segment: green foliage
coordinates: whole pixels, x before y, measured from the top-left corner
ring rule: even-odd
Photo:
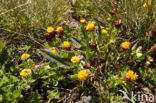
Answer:
[[[53,89],[55,90],[48,90],[48,95],[49,93],[48,98],[51,99],[59,99],[59,96],[60,94],[57,89]]]
[[[44,57],[48,59],[52,62],[55,62],[59,68],[60,67],[67,68],[65,67],[69,66],[69,62],[63,61],[63,58],[60,58],[60,57],[56,55],[51,53],[51,52],[43,50],[41,51],[40,49],[39,51]]]
[[[137,92],[144,91],[141,87],[147,87],[153,92],[156,86],[155,56],[155,52],[156,48],[155,44],[156,26],[156,8],[156,0],[84,0],[27,0],[13,0],[9,1],[5,0],[1,0],[0,3],[0,103],[40,103],[44,102],[51,103],[63,102],[67,103],[74,102],[83,102],[87,100],[93,103],[124,103],[121,92],[122,91],[129,93],[132,91]],[[21,76],[21,70],[28,69],[32,72],[27,76]],[[92,30],[86,30],[86,26],[93,21],[95,22],[94,29]],[[21,61],[21,55],[25,53],[30,53],[30,58]],[[68,48],[62,47],[63,41],[69,41],[72,45]],[[56,31],[47,33],[46,28],[52,25]],[[64,30],[60,33],[56,28],[62,26]],[[86,19],[87,23],[79,23],[81,18]],[[129,44],[122,45],[126,40]],[[50,51],[56,49],[56,54]],[[143,7],[144,3],[147,3],[147,7]],[[107,33],[101,31],[106,29]],[[71,58],[77,56],[76,60]]]
[[[0,53],[1,53],[3,49],[5,46],[6,45],[2,42],[0,42]]]

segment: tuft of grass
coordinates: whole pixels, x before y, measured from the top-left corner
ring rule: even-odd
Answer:
[[[36,0],[21,0],[10,0],[8,1],[0,1],[0,18],[1,18],[0,22],[1,28],[0,27],[1,34],[6,34],[3,36],[6,36],[10,38],[19,36],[19,34],[29,35],[34,36],[34,33],[38,35],[39,36],[43,35],[43,30],[46,30],[47,26],[55,26],[60,24],[67,12],[70,8],[70,5],[68,5],[68,2],[64,0]],[[28,33],[27,31],[29,31],[29,34]]]

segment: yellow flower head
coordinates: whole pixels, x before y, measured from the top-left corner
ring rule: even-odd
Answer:
[[[108,16],[107,21],[109,21],[113,18],[109,17]]]
[[[51,53],[56,54],[57,54],[58,51],[55,49],[53,49],[52,48]]]
[[[107,34],[108,33],[106,29],[103,29],[101,30],[102,34]]]
[[[143,6],[145,8],[147,8],[148,7],[147,3],[144,3]]]
[[[21,60],[24,61],[30,58],[30,54],[26,53],[24,53],[23,55],[22,53]]]
[[[86,24],[87,20],[83,18],[84,19],[80,19],[80,23],[84,24],[85,22]]]
[[[95,23],[92,22],[90,23],[86,26],[86,30],[89,31],[94,31],[95,29]]]
[[[64,31],[63,27],[57,27],[56,31],[59,33],[63,33]]]
[[[55,31],[56,30],[52,27],[48,27],[47,30],[48,33],[51,33]]]
[[[67,41],[64,41],[62,45],[64,48],[69,49],[71,46],[71,42]]]
[[[74,56],[71,58],[71,62],[74,63],[79,63],[80,62],[80,58],[78,56]]]
[[[89,78],[90,70],[86,69],[88,70],[82,70],[78,72],[78,80],[83,81],[87,80],[88,76]]]
[[[132,82],[136,81],[138,79],[138,75],[135,73],[133,72],[135,71],[129,70],[126,74],[126,80]]]
[[[131,45],[131,43],[127,41],[126,41],[121,44],[121,48],[126,49],[130,49]]]
[[[24,69],[20,72],[20,76],[25,77],[33,75],[32,74],[32,70],[30,69]]]
[[[96,26],[98,24],[94,21],[90,22]]]

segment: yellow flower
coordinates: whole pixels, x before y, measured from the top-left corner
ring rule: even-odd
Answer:
[[[90,22],[96,26],[98,24],[94,21]]]
[[[69,49],[71,46],[71,42],[67,41],[64,41],[62,45],[64,48]]]
[[[101,30],[102,34],[107,34],[108,33],[106,29],[103,29]]]
[[[109,21],[113,18],[109,17],[108,16],[107,21]]]
[[[143,6],[145,8],[147,8],[148,7],[147,3],[144,3]]]
[[[52,48],[51,53],[56,54],[57,54],[58,51],[55,49],[53,49]]]
[[[30,69],[24,69],[20,72],[20,76],[25,77],[33,75],[32,74],[32,70]]]
[[[74,56],[71,58],[71,62],[74,63],[79,63],[80,62],[80,58],[78,56]]]
[[[92,22],[90,23],[86,26],[86,30],[89,31],[94,31],[95,29],[95,23]]]
[[[30,58],[30,54],[26,53],[24,53],[23,55],[22,53],[21,60],[24,61]]]
[[[64,31],[63,27],[57,27],[56,31],[59,33],[63,33]]]
[[[88,76],[89,78],[90,70],[86,69],[88,70],[82,70],[78,72],[78,80],[83,81],[87,80]]]
[[[48,33],[51,33],[55,31],[53,27],[48,27],[47,30]]]
[[[80,19],[80,23],[84,24],[85,22],[86,24],[87,20],[83,18],[84,19]]]
[[[135,73],[133,72],[135,71],[129,70],[126,74],[126,80],[132,82],[136,81],[138,79],[138,75]]]
[[[121,48],[126,49],[130,49],[131,45],[131,43],[127,41],[126,41],[121,44]]]

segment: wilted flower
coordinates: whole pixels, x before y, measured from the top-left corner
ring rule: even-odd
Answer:
[[[152,30],[148,32],[147,31],[146,36],[151,37],[152,37],[156,36],[156,30]]]
[[[47,28],[47,32],[48,33],[44,34],[46,41],[52,41],[52,40],[55,36],[55,29],[53,27],[49,27]]]
[[[58,51],[55,49],[53,49],[52,48],[51,53],[56,54],[57,54]]]
[[[78,56],[74,56],[71,58],[71,62],[74,63],[79,63],[80,62],[80,58]]]
[[[80,23],[84,24],[85,22],[86,24],[87,20],[83,18],[81,20],[80,18]]]
[[[151,47],[151,51],[156,51],[156,44],[155,44]]]
[[[109,12],[111,16],[115,16],[116,14],[116,10],[114,9],[110,10]]]
[[[147,57],[147,58],[149,62],[153,62],[155,60],[150,56]]]
[[[150,61],[146,61],[145,66],[148,66],[152,63]]]
[[[155,60],[150,56],[148,56],[147,59],[146,63],[145,61],[145,66],[149,66],[151,63],[152,62]]]
[[[63,33],[64,31],[63,27],[57,27],[56,31],[59,33]]]
[[[120,20],[114,22],[113,25],[118,29],[122,26],[123,22],[122,24],[121,18]]]
[[[62,45],[64,48],[69,49],[71,46],[71,42],[67,41],[64,41]]]
[[[20,76],[25,77],[33,75],[32,74],[32,70],[30,69],[24,69],[20,72]]]
[[[121,48],[126,49],[130,49],[131,45],[131,43],[127,41],[126,41],[121,44]]]
[[[97,44],[95,40],[91,40],[90,39],[89,44],[92,48],[96,48]]]
[[[133,72],[135,71],[129,70],[126,74],[126,80],[130,82],[133,82],[137,80],[138,79],[138,75],[135,73]]]
[[[82,70],[78,72],[78,78],[80,81],[84,81],[87,80],[88,76],[89,78],[90,70],[88,69],[86,70]]]
[[[55,31],[56,30],[52,27],[48,27],[47,30],[48,33],[51,33]]]
[[[22,53],[21,60],[24,61],[30,58],[30,54],[26,53],[24,53],[23,55]]]
[[[91,68],[91,64],[90,63],[86,63],[84,66],[84,68]]]

